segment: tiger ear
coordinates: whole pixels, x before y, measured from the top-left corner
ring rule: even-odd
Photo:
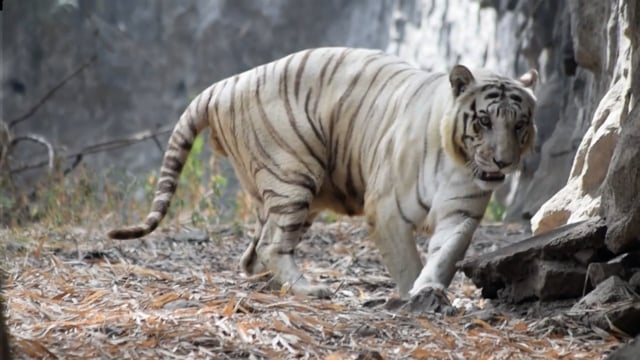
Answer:
[[[449,75],[449,78],[453,92],[454,97],[457,97],[465,91],[471,84],[475,82],[475,80],[470,70],[466,67],[462,65],[455,65],[452,69]]]
[[[534,91],[537,84],[539,75],[536,69],[531,69],[523,75],[522,74],[518,80],[522,85]]]

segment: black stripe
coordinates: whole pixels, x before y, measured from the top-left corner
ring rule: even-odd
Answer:
[[[461,217],[479,221],[484,217],[481,213],[480,215],[474,214],[466,210],[462,209],[456,209],[447,214],[443,217],[441,218],[443,219],[451,217]]]
[[[402,220],[406,223],[411,225],[416,226],[413,222],[413,221],[408,218],[404,213],[401,207],[401,205],[398,197],[397,194],[393,194],[395,195],[396,204],[398,211],[399,214]]]
[[[267,200],[273,198],[288,198],[288,196],[281,194],[271,189],[264,189],[260,195],[263,200]]]
[[[166,178],[164,179],[158,183],[157,190],[163,193],[171,193],[171,194],[175,193],[177,186],[175,179],[171,178],[172,179]]]
[[[176,172],[176,173],[180,173],[184,165],[181,159],[169,153],[168,152],[165,156],[163,163],[163,166],[168,168]]]
[[[362,96],[361,94],[360,100],[350,119],[349,119],[347,131],[343,135],[346,140],[344,141],[342,161],[344,163],[348,154],[348,149],[350,145],[353,132],[355,125],[355,121],[373,85],[382,71],[388,64],[379,67],[374,75],[369,82],[366,90]],[[342,108],[347,99],[352,93],[363,73],[372,62],[378,59],[377,57],[372,57],[364,63],[362,70],[355,77],[339,101],[338,111],[342,112]]]
[[[283,78],[283,89],[284,105],[287,115],[290,124],[295,133],[305,147],[307,151],[316,161],[324,169],[326,166],[325,160],[321,157],[309,143],[303,135],[298,127],[297,119],[293,111],[289,96],[288,81],[287,74],[289,71],[289,67],[290,63],[288,60],[285,65],[284,73]]]
[[[209,115],[209,109],[211,102],[214,90],[217,86],[217,84],[213,85],[215,86],[210,87],[209,92],[209,96],[206,103],[205,108],[205,116],[208,124],[210,122]]]
[[[510,96],[509,94],[509,98],[514,101],[518,103],[521,103],[522,101],[522,97],[518,96],[520,95],[515,94],[511,94]]]
[[[193,119],[195,119],[197,115],[196,113],[196,116],[188,116],[186,120],[186,124],[188,128],[192,133],[192,137],[195,138],[198,134],[197,128],[193,122]],[[189,114],[191,113],[190,111]]]
[[[293,214],[308,210],[309,208],[309,202],[305,201],[297,201],[295,202],[272,206],[266,211],[270,214],[278,214],[282,215],[287,214]]]
[[[335,66],[334,67],[328,79],[328,81],[330,84],[337,71],[344,61],[346,57],[350,51],[350,49],[345,49],[339,56]]]
[[[316,194],[318,189],[315,180],[308,175],[308,174],[296,171],[292,175],[299,177],[296,179],[283,178],[281,174],[278,174],[275,170],[281,171],[279,164],[276,163],[265,149],[258,136],[258,135],[254,126],[249,127],[252,132],[256,149],[264,159],[270,159],[272,166],[263,166],[258,170],[265,170],[279,181],[287,184],[299,186],[309,190],[311,194]]]
[[[304,226],[304,223],[293,223],[295,224],[281,225],[279,224],[277,225],[280,230],[286,233],[296,232],[301,230]],[[293,251],[292,249],[291,252]]]
[[[325,139],[324,139],[312,118],[311,118],[309,110],[309,105],[313,89],[309,89],[306,96],[304,107],[307,120],[314,133],[317,138],[321,143],[324,146],[326,146]]]
[[[312,113],[314,114],[314,119],[318,122],[322,139],[323,139],[322,143],[326,148],[326,132],[324,128],[322,119],[319,113],[319,102],[321,98],[322,100],[322,95],[326,81],[325,82],[325,78],[329,66],[332,62],[336,56],[336,53],[330,54],[328,59],[326,59],[324,64],[320,72],[320,80],[317,85],[318,89],[318,93],[315,97]]]
[[[140,229],[143,230],[143,234],[146,233],[147,233],[155,229],[158,225],[160,221],[159,219],[153,218],[149,218],[145,219],[145,224],[150,228],[148,232],[144,231],[144,229]]]
[[[421,192],[423,181],[422,176],[424,172],[423,166],[421,165],[417,173],[416,191],[417,195],[418,204],[428,213],[431,211],[430,207],[427,202],[424,198],[424,196]],[[425,135],[425,141],[424,145],[423,158],[422,164],[424,164],[428,155],[427,150],[427,140],[426,142],[427,137]]]
[[[310,56],[313,51],[313,49],[306,52],[305,53],[299,65],[298,64],[298,69],[296,73],[294,85],[294,96],[296,100],[299,100],[300,86],[302,75],[304,71],[307,62]]]
[[[500,93],[496,92],[491,92],[487,94],[486,93],[484,100],[485,98],[485,100],[498,98],[500,95]]]
[[[438,151],[434,165],[434,174],[437,174],[439,169],[443,152],[444,151],[440,148]]]
[[[346,167],[347,171],[346,183],[345,184],[347,193],[349,194],[350,198],[355,199],[359,198],[360,196],[359,192],[356,187],[354,181],[352,162],[352,157],[349,157]]]
[[[371,118],[373,112],[376,108],[374,105],[379,102],[379,98],[383,91],[387,88],[390,81],[401,74],[413,70],[409,68],[404,68],[393,73],[381,84],[377,93],[372,97],[372,107],[371,105],[364,118],[367,119]],[[365,154],[365,150],[368,153],[379,154],[377,152],[383,136],[381,135],[377,138],[377,142],[372,149],[364,149],[365,145],[372,145],[368,142],[362,141],[360,145],[359,154]],[[384,130],[382,125],[382,121],[390,107],[385,105],[384,111],[380,117],[378,117],[379,121],[379,126],[367,126],[365,130],[374,130],[376,135],[380,131]],[[369,173],[371,173],[373,162],[377,155],[372,155],[368,165]],[[394,107],[397,107],[397,103],[394,103]],[[369,138],[375,138],[374,136]],[[386,99],[388,103],[388,99]]]
[[[184,136],[178,129],[173,134],[171,138],[176,144],[178,147],[184,151],[190,151],[190,150],[192,146],[192,139],[190,139]]]
[[[224,149],[227,154],[232,155],[233,153],[233,149],[231,149],[230,145],[226,137],[221,123],[221,119],[219,111],[220,105],[219,98],[215,98],[213,106],[215,119],[212,123],[211,130],[215,135],[216,139],[220,140]],[[228,81],[226,80],[222,82],[222,87],[218,93],[222,93],[225,89],[227,85]]]
[[[166,213],[169,205],[169,201],[167,200],[154,200],[152,204],[151,212],[158,212],[164,216]]]
[[[259,112],[261,119],[267,130],[279,147],[285,150],[297,160],[299,164],[303,166],[306,169],[307,173],[314,173],[309,166],[300,156],[289,144],[288,142],[281,138],[280,134],[273,126],[269,118],[268,117],[263,104],[259,96],[261,89],[259,83],[255,90],[255,96],[257,100],[257,108]],[[268,153],[266,157],[271,157]],[[251,128],[255,128],[255,126],[251,126]]]
[[[490,196],[492,193],[492,191],[482,191],[480,192],[474,193],[457,196],[447,199],[448,201],[461,200],[467,200],[484,198]]]

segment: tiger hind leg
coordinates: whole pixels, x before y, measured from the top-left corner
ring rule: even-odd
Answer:
[[[312,284],[302,273],[295,262],[294,251],[302,236],[310,226],[315,214],[308,211],[313,196],[306,190],[295,189],[295,191],[290,191],[286,202],[279,198],[276,204],[265,203],[264,208],[265,218],[264,223],[259,226],[260,230],[258,241],[253,241],[245,252],[241,261],[243,267],[250,272],[262,272],[266,270],[272,273],[277,284],[288,287],[293,294],[322,298],[327,298],[331,296],[333,291],[325,285]]]
[[[263,273],[267,271],[267,269],[261,261],[258,261],[258,256],[256,250],[264,224],[263,218],[259,216],[258,220],[256,223],[254,231],[251,237],[251,241],[241,257],[240,264],[241,269],[248,275],[254,275]],[[313,221],[318,213],[314,212],[309,214],[305,223],[301,231],[300,236],[304,235],[311,226]]]
[[[248,275],[254,275],[266,272],[267,270],[263,263],[258,260],[256,249],[257,245],[262,233],[265,221],[265,217],[260,210],[264,207],[260,206],[256,209],[257,219],[253,233],[251,235],[251,241],[241,257],[240,264],[241,269]]]

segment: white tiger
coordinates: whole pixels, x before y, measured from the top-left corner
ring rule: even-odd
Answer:
[[[301,51],[213,84],[193,100],[182,115],[169,140],[150,214],[142,224],[108,232],[112,239],[140,238],[154,230],[166,213],[181,170],[196,136],[206,127],[210,127],[212,147],[220,154],[229,156],[241,185],[255,201],[258,220],[255,237],[241,259],[242,268],[249,274],[270,270],[279,283],[288,284],[293,293],[321,297],[332,295],[331,289],[323,284],[314,284],[305,278],[294,261],[294,249],[320,210],[329,209],[350,215],[365,215],[384,263],[397,285],[400,296],[404,298],[448,287],[456,270],[455,263],[462,259],[494,189],[502,183],[506,174],[515,170],[523,154],[532,147],[535,137],[533,117],[536,102],[533,92],[538,73],[533,69],[516,81],[485,70],[473,72],[461,65],[454,66],[449,74],[426,72],[381,51],[345,48],[319,48]],[[426,223],[432,232],[424,267],[415,243],[414,230]]]

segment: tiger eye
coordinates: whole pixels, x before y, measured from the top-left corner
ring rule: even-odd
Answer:
[[[522,120],[517,122],[516,122],[515,126],[515,130],[518,131],[522,130],[523,129],[527,126],[527,121]]]
[[[479,119],[480,124],[484,127],[490,129],[491,127],[491,120],[489,116],[481,116]]]

